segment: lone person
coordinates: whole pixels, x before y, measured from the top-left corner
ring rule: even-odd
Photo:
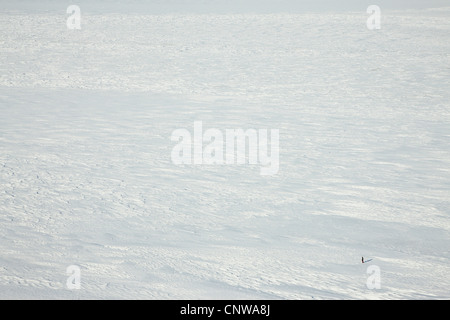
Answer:
[[[364,263],[364,258],[362,256],[362,263]]]

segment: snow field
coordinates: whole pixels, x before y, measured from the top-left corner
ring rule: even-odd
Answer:
[[[61,15],[50,13],[30,14],[0,13],[0,34],[0,298],[65,299],[445,299],[449,297],[450,118],[449,89],[449,10],[439,10],[383,13],[382,30],[367,30],[365,12],[332,14],[243,14],[205,15],[82,14],[82,30],[67,30],[65,10]],[[195,121],[202,121],[205,128],[280,129],[280,169],[272,178],[259,175],[259,165],[177,166],[171,160],[173,130],[181,128],[192,130]],[[81,290],[68,290],[66,268],[71,265],[81,266]],[[368,265],[380,266],[381,289],[371,290],[366,286]],[[366,265],[360,264],[361,256],[374,259]]]

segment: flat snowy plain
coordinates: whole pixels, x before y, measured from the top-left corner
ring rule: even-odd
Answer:
[[[368,30],[366,6],[359,11],[304,13],[190,13],[106,12],[81,10],[81,30],[68,30],[65,1],[50,11],[5,8],[0,14],[0,299],[450,299],[450,8],[381,11],[381,30]],[[173,130],[183,128],[193,132],[194,121],[202,121],[204,129],[280,129],[280,163],[277,175],[260,176],[260,165],[175,165],[171,159]],[[80,289],[69,289],[66,270],[71,264],[80,267]],[[378,266],[380,289],[368,288],[368,266]],[[361,256],[372,261],[362,265]]]

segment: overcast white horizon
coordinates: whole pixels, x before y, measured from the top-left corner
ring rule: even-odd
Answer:
[[[351,11],[355,12],[364,10],[371,5],[377,5],[385,10],[401,10],[435,8],[450,7],[450,3],[445,0],[380,0],[376,1],[366,0],[346,0],[342,1],[324,0],[212,0],[131,0],[127,1],[113,0],[80,0],[76,1],[68,0],[43,0],[39,1],[23,0],[10,1],[6,0],[0,0],[2,10],[8,10],[34,13],[43,12],[60,12],[60,8],[75,4],[83,8],[84,13],[128,13],[151,14],[178,13],[296,13],[319,12],[340,12]]]

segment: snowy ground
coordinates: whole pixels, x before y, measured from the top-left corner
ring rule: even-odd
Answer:
[[[367,30],[365,8],[359,12],[251,14],[185,14],[91,13],[82,11],[81,31],[66,28],[66,5],[58,12],[4,10],[0,17],[0,299],[446,299],[450,299],[450,9],[382,11],[381,30]],[[257,165],[176,166],[171,162],[172,131],[181,128],[192,130],[194,121],[202,121],[205,128],[280,129],[280,168],[277,176],[261,176]],[[81,268],[81,290],[68,290],[66,268],[74,264]],[[367,269],[371,264],[379,267],[381,289],[369,289]],[[373,261],[361,265],[361,255]]]

